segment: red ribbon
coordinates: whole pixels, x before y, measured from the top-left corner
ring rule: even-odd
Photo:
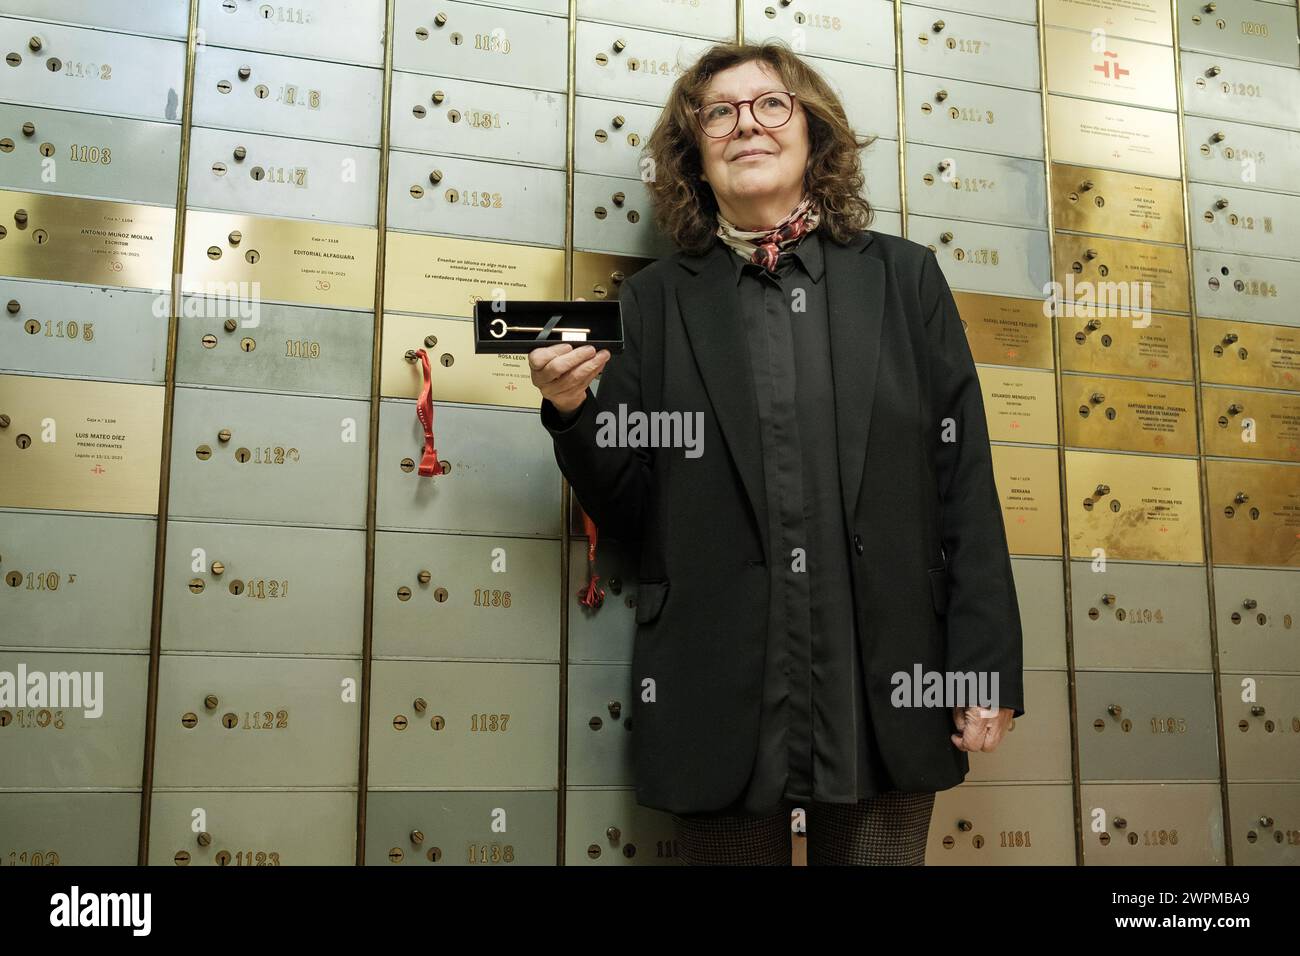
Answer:
[[[599,577],[596,573],[595,564],[597,549],[598,529],[595,523],[584,511],[583,516],[584,529],[588,540],[587,559],[589,578],[588,583],[577,591],[579,603],[583,606],[595,610],[602,605],[605,594],[604,589],[598,586]]]
[[[443,467],[438,458],[434,443],[433,422],[433,407],[431,399],[431,365],[427,352],[422,348],[416,350],[422,366],[423,383],[416,407],[417,415],[424,429],[424,447],[423,454],[418,470],[418,474],[425,477],[443,474]]]

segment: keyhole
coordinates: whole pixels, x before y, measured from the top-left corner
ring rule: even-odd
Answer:
[[[250,177],[255,181],[262,181],[265,177],[265,170],[259,166],[255,166],[250,169]]]
[[[444,587],[439,587],[435,589],[434,594],[435,602],[444,603],[448,598],[448,590]]]
[[[430,722],[432,730],[441,731],[445,726],[445,719],[440,715],[433,717]]]
[[[32,442],[30,436],[26,434],[19,434],[16,439],[17,448],[24,449],[29,448]]]
[[[221,850],[214,857],[216,864],[223,867],[229,865],[231,858],[231,853],[227,850]]]
[[[249,353],[255,350],[256,346],[254,339],[246,337],[241,340],[240,347],[242,352]]]
[[[246,463],[250,460],[251,456],[249,449],[240,447],[236,452],[235,457],[236,461],[240,463]]]
[[[445,367],[451,367],[454,363],[454,357],[448,353],[443,353],[440,357],[440,363]]]
[[[255,87],[254,92],[255,96],[259,99],[265,99],[269,97],[269,88],[264,84],[259,84]]]
[[[33,234],[33,240],[39,245],[45,244],[48,240],[48,233],[43,229],[37,229]]]
[[[48,157],[53,156],[55,152],[55,148],[53,144],[47,142],[41,144],[39,151],[43,157]]]
[[[228,712],[222,716],[222,725],[227,729],[232,729],[238,726],[238,715]]]
[[[229,591],[232,595],[237,596],[241,595],[244,591],[244,584],[242,580],[235,579],[230,582],[229,586]]]
[[[260,253],[254,249],[249,249],[245,254],[246,260],[251,264],[256,264],[260,259]]]
[[[30,334],[37,334],[40,330],[41,327],[39,321],[30,318],[25,324],[25,330]]]

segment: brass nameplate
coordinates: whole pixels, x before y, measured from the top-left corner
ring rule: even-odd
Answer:
[[[1206,463],[1212,554],[1215,565],[1300,567],[1300,467],[1293,465],[1227,461],[1208,459]]]
[[[1045,25],[1067,27],[1090,34],[1095,30],[1103,30],[1107,36],[1116,36],[1158,44],[1172,45],[1171,5],[1165,0],[1044,0],[1043,17]]]
[[[1066,301],[1082,300],[1096,305],[1101,313],[1143,319],[1150,310],[1181,313],[1190,313],[1190,295],[1186,251],[1182,247],[1161,246],[1133,241],[1058,233],[1055,237],[1055,275]]]
[[[1300,329],[1284,326],[1254,324],[1228,320],[1202,318],[1197,321],[1202,381],[1267,388],[1300,390]]]
[[[396,311],[472,318],[475,301],[495,297],[537,300],[564,299],[564,254],[563,250],[389,231],[387,235],[387,249],[385,265],[385,307]]]
[[[995,441],[1013,441],[1056,445],[1057,440],[1057,426],[1055,400],[1055,377],[1052,371],[1013,369],[994,366],[977,367],[990,440]]]
[[[1052,333],[1050,315],[1044,300],[1018,298],[954,291],[954,297],[973,357],[975,362],[1035,368],[1053,368],[1052,349]]]
[[[1093,559],[1098,548],[1110,559],[1165,561],[1196,564],[1203,561],[1201,514],[1199,500],[1197,463],[1196,459],[1146,457],[1137,455],[1066,451],[1066,485],[1071,557]]]
[[[1107,168],[1174,179],[1180,178],[1179,132],[1176,114],[1133,107],[1048,95],[1048,106],[1052,159],[1076,165]]]
[[[1061,230],[1132,239],[1178,244],[1185,244],[1185,235],[1181,184],[1177,181],[1116,172],[1098,168],[1076,167],[1053,162],[1051,191],[1054,227]]]
[[[1158,383],[1063,373],[1061,397],[1066,445],[1078,447],[1157,453],[1196,455],[1198,449],[1195,414],[1195,392],[1191,385]]]
[[[991,453],[996,485],[1000,500],[1009,550],[1012,554],[1058,556],[1062,554],[1061,505],[1059,487],[1059,460],[1056,448],[1039,448],[993,444]]]
[[[7,416],[8,424],[0,429],[0,506],[141,514],[157,514],[165,388],[161,386],[0,375],[0,416]]]
[[[183,290],[190,293],[253,296],[262,300],[349,309],[374,309],[377,231],[373,228],[190,210],[186,217]]]
[[[1178,381],[1191,381],[1193,374],[1190,317],[1151,313],[1149,326],[1139,320],[1136,325],[1132,316],[1109,314],[1110,310],[1073,307],[1063,310],[1060,325],[1061,368],[1068,371],[1138,376]]]
[[[408,362],[406,352],[424,348],[429,355],[431,368],[431,396],[434,401],[501,405],[525,408],[540,408],[541,394],[532,383],[527,354],[475,354],[473,321],[400,315],[386,313],[384,318],[381,393],[384,397],[417,398],[422,386],[422,364],[416,355]]]
[[[572,279],[573,297],[594,300],[619,297],[622,281],[656,260],[600,253],[574,251],[572,265]]]
[[[1300,395],[1287,393],[1263,392],[1217,387],[1203,387],[1202,394],[1206,455],[1279,461],[1300,462]]]
[[[1144,107],[1174,110],[1177,106],[1172,47],[1133,42],[1107,34],[1101,51],[1096,51],[1092,34],[1050,26],[1045,37],[1048,91]]]
[[[0,274],[13,277],[154,290],[170,290],[176,213],[171,208],[18,192],[0,191]]]

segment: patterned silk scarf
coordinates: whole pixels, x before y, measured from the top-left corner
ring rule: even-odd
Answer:
[[[816,228],[820,218],[820,211],[812,197],[807,194],[791,213],[769,230],[748,231],[739,229],[718,212],[717,217],[719,224],[716,235],[739,255],[748,261],[753,262],[774,273],[782,253],[799,241],[802,236]]]

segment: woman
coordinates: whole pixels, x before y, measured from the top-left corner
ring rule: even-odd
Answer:
[[[658,225],[681,249],[625,280],[621,292],[626,350],[618,357],[564,344],[531,352],[532,375],[560,467],[601,533],[640,544],[632,746],[638,801],[673,813],[685,861],[789,864],[791,809],[806,812],[809,863],[922,863],[935,792],[963,781],[970,751],[992,751],[1022,708],[1020,623],[978,380],[954,301],[933,253],[917,243],[869,231],[858,140],[829,84],[783,45],[716,45],[678,79],[647,148],[656,170],[650,186]],[[607,440],[622,405],[626,416],[657,411],[700,417],[702,446],[694,451]],[[998,698],[918,705],[904,681],[931,672],[981,675]],[[588,387],[604,368],[597,398]]]

